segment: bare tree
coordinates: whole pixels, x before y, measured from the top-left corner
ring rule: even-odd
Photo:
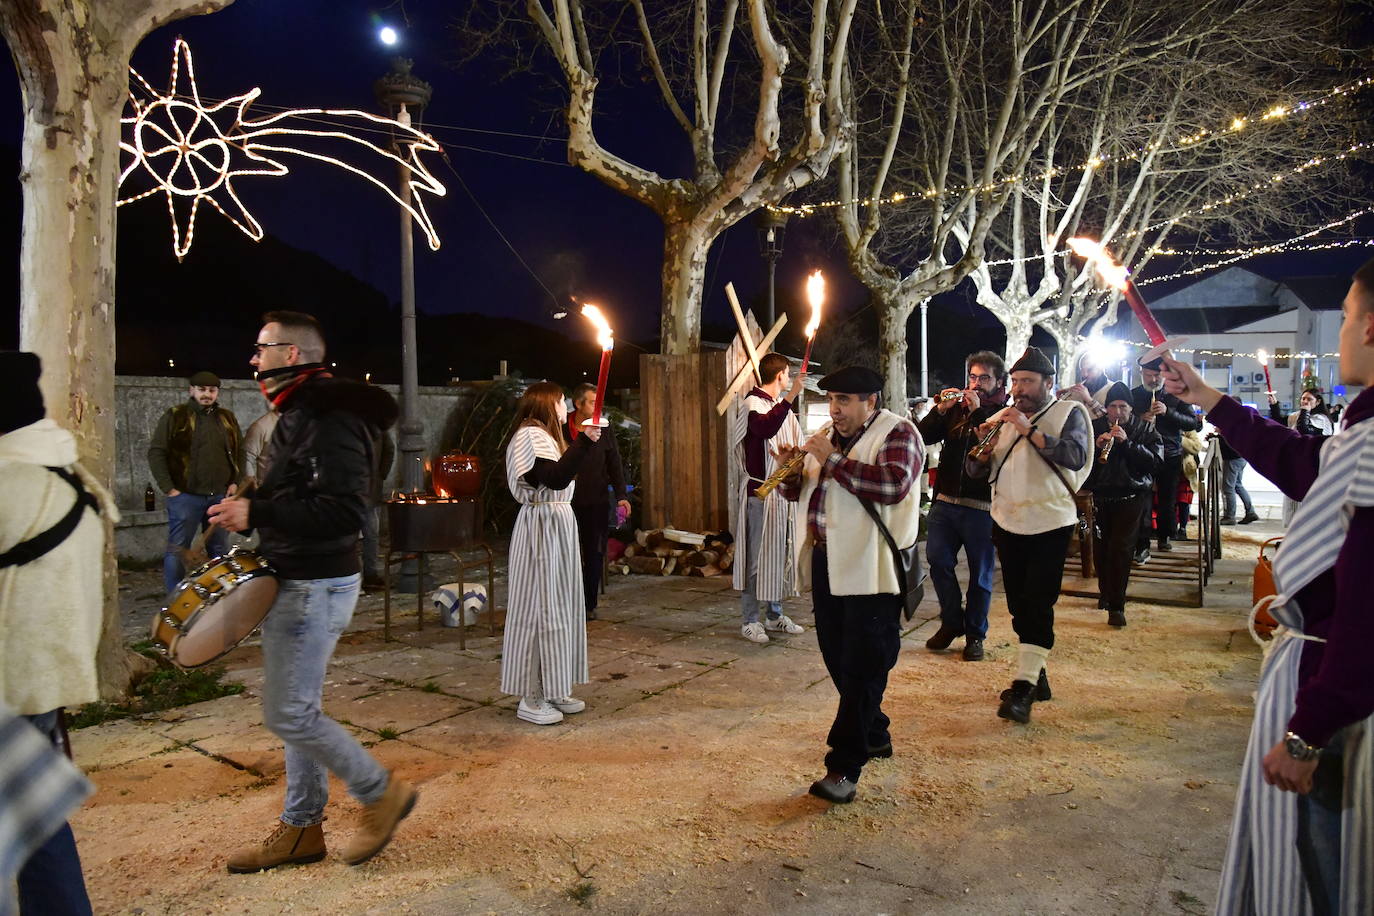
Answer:
[[[631,0],[626,4],[585,4],[580,0],[524,0],[525,19],[535,27],[543,49],[553,55],[565,90],[569,161],[653,210],[663,221],[665,232],[662,277],[661,349],[666,354],[685,354],[698,349],[706,257],[719,234],[750,214],[825,175],[836,152],[848,142],[850,130],[839,90],[857,0],[812,0],[787,20],[765,0],[681,0],[651,3]],[[636,69],[656,88],[659,103],[676,125],[690,150],[691,175],[677,175],[632,162],[603,145],[594,128],[601,82]],[[788,79],[788,64],[794,57],[803,60],[805,70]],[[752,112],[744,94],[753,92]]]
[[[147,33],[173,20],[223,9],[233,0],[0,0],[0,25],[13,56],[23,92],[24,126],[20,171],[24,213],[20,257],[20,346],[39,354],[44,364],[42,386],[50,414],[77,437],[82,463],[108,487],[112,485],[114,459],[115,249],[115,206],[119,160],[120,116],[127,97],[129,55]],[[113,697],[127,690],[132,664],[120,627],[113,540],[111,536],[105,560],[104,621],[98,661],[102,694]]]
[[[1061,371],[1071,371],[1080,341],[1090,326],[1107,327],[1116,323],[1120,297],[1099,287],[1090,271],[1065,255],[1063,239],[1082,233],[1111,244],[1115,255],[1139,275],[1164,244],[1191,246],[1220,241],[1243,244],[1267,232],[1310,222],[1314,214],[1357,201],[1361,185],[1319,170],[1292,171],[1314,155],[1345,149],[1362,127],[1351,107],[1324,106],[1319,117],[1288,113],[1280,97],[1299,98],[1340,81],[1330,62],[1337,60],[1322,20],[1282,2],[1255,1],[1206,5],[1196,33],[1151,58],[1147,66],[1126,67],[1069,95],[1054,113],[1023,179],[1015,183],[1010,200],[984,238],[984,258],[971,274],[979,301],[1006,326],[1008,356],[1020,354],[1037,323],[1057,340]],[[968,240],[978,228],[968,214],[955,233]]]

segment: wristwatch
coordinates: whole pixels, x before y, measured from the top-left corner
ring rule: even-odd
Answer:
[[[1296,760],[1305,762],[1315,760],[1321,752],[1321,748],[1311,746],[1306,741],[1296,734],[1290,731],[1285,734],[1285,745],[1288,755]]]

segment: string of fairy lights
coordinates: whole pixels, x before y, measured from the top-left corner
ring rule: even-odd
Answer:
[[[1063,176],[1101,168],[1114,163],[1137,161],[1146,154],[1167,155],[1190,150],[1206,140],[1224,139],[1240,133],[1254,125],[1283,121],[1295,115],[1304,115],[1374,84],[1374,76],[1367,76],[1330,89],[1316,97],[1290,104],[1278,103],[1268,106],[1262,113],[1251,116],[1236,116],[1226,125],[1213,129],[1204,128],[1179,138],[1174,144],[1166,146],[1158,141],[1115,156],[1093,156],[1073,166],[1053,166],[1033,176],[1012,175],[986,183],[952,186],[941,191],[932,188],[897,191],[885,196],[863,198],[853,202],[859,206],[894,204],[912,200],[959,196],[971,191],[983,194],[992,193],[1011,184],[1032,184]],[[805,219],[819,211],[849,205],[850,201],[832,199],[791,205],[774,205],[768,209]],[[1334,157],[1316,157],[1294,171],[1298,173]],[[1342,159],[1354,152],[1368,148],[1370,144],[1358,144],[1333,158]],[[1282,181],[1281,177],[1271,176],[1270,183]],[[1248,193],[1266,185],[1260,181]],[[1211,208],[1222,205],[1221,201],[1212,203]],[[1206,207],[1195,212],[1206,212]]]

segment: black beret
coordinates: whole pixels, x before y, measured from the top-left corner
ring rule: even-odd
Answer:
[[[1157,356],[1147,361],[1143,356],[1138,361],[1141,368],[1156,371],[1162,370],[1162,356]]]
[[[1055,373],[1054,365],[1040,349],[1030,346],[1011,368],[1009,372],[1025,371],[1034,372],[1046,377],[1053,377]]]
[[[189,381],[190,386],[209,387],[221,387],[221,380],[217,375],[211,372],[202,370],[190,376]]]
[[[4,396],[0,398],[0,434],[7,433],[43,419],[45,412],[42,394],[38,384],[41,373],[41,360],[36,354],[22,351],[0,351],[0,390],[4,390]]]
[[[1130,388],[1121,381],[1116,381],[1109,388],[1103,405],[1108,405],[1114,401],[1123,401],[1129,404],[1133,405],[1133,401]]]
[[[865,395],[880,392],[884,385],[883,377],[878,373],[865,367],[850,366],[829,374],[820,380],[818,386],[822,391]]]

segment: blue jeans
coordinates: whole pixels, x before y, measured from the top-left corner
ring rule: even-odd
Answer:
[[[759,619],[759,602],[755,596],[758,553],[761,541],[764,510],[764,501],[751,497],[747,504],[744,589],[741,594],[741,605],[743,624],[756,623]],[[777,620],[782,614],[780,602],[764,601],[768,620]]]
[[[22,866],[18,875],[19,909],[21,914],[51,914],[55,916],[90,916],[92,911],[84,883],[78,851],[70,825],[64,823],[61,829],[35,850]],[[56,746],[60,747],[57,710],[52,712],[24,717]],[[8,889],[0,889],[0,893],[8,893]]]
[[[280,591],[262,627],[264,724],[284,742],[287,785],[282,822],[302,828],[320,823],[328,797],[328,770],[336,774],[361,804],[372,804],[382,796],[388,782],[388,773],[344,728],[323,713],[321,693],[327,666],[337,641],[351,619],[359,594],[360,576],[356,574],[345,577],[303,580],[281,579]]]
[[[1247,463],[1243,458],[1226,460],[1224,487],[1224,517],[1230,519],[1236,518],[1236,499],[1238,494],[1242,501],[1246,515],[1254,515],[1253,503],[1250,496],[1241,483]]]
[[[1344,803],[1343,781],[1344,775],[1343,757],[1347,731],[1343,730],[1336,733],[1323,749],[1322,756],[1313,777],[1313,789],[1309,794],[1297,796],[1298,821],[1296,843],[1304,879],[1315,916],[1326,916],[1340,912],[1341,854],[1341,820]]]
[[[931,578],[941,607],[941,623],[973,639],[985,639],[987,632],[990,601],[993,583],[995,550],[992,540],[992,520],[988,511],[937,500],[931,504],[927,522],[927,556]],[[966,602],[957,577],[958,551],[963,547],[969,568],[969,580]]]
[[[224,495],[205,496],[183,492],[166,499],[166,508],[168,519],[168,538],[164,558],[164,579],[166,590],[169,594],[184,577],[186,572],[182,557],[182,551],[189,547],[197,534],[208,525],[207,512],[209,507],[219,502]],[[221,528],[213,528],[206,542],[206,551],[210,557],[218,557],[228,552],[228,532]]]

